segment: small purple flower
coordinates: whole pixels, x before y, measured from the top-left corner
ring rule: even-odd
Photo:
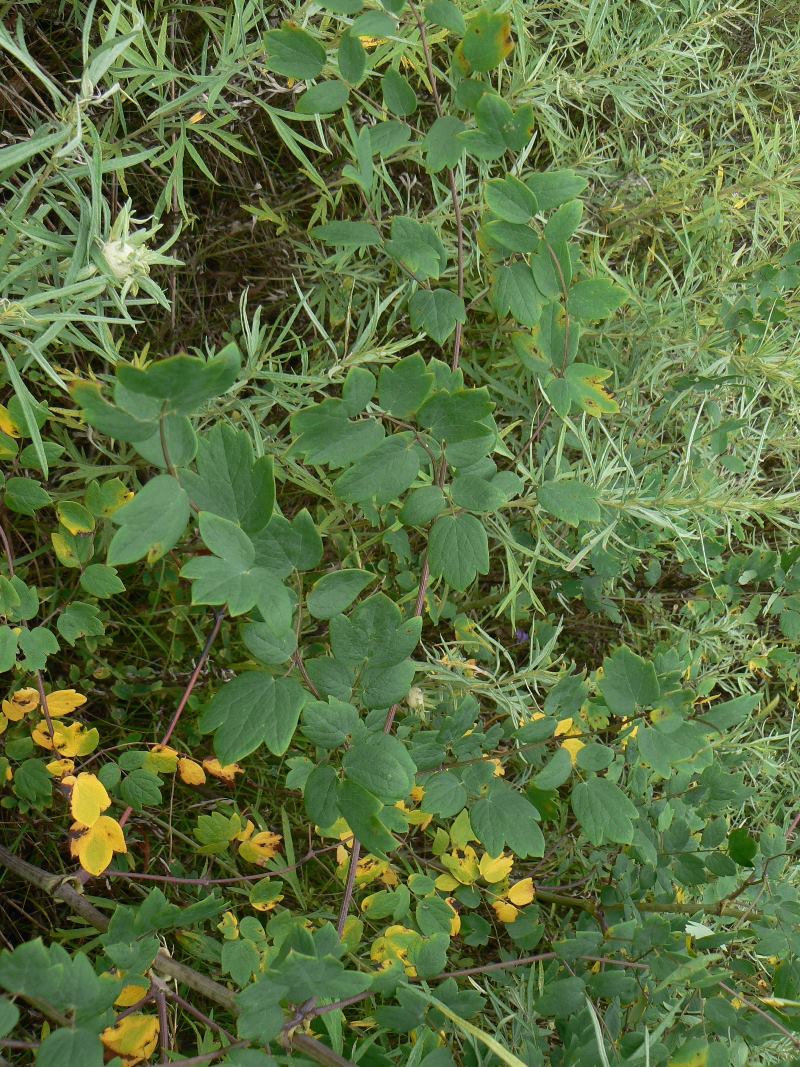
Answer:
[[[516,645],[526,645],[529,641],[529,633],[521,628],[515,630],[514,636]]]

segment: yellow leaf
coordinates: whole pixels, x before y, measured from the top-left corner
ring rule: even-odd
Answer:
[[[74,723],[68,726],[60,722],[54,722],[53,727],[53,741],[51,741],[46,722],[42,719],[32,731],[32,738],[37,745],[48,750],[54,750],[61,756],[71,758],[89,754],[96,748],[99,741],[99,732],[94,728],[88,730],[80,723]]]
[[[159,1033],[159,1025],[157,1017],[140,1014],[132,1014],[123,1019],[113,1027],[106,1028],[101,1035],[102,1042],[110,1051],[122,1057],[125,1067],[131,1067],[149,1058],[155,1049]]]
[[[506,856],[503,852],[496,858],[491,857],[485,852],[481,858],[479,867],[481,875],[485,881],[491,884],[503,881],[509,875],[513,865],[513,856]]]
[[[240,856],[248,862],[261,866],[265,865],[267,861],[275,856],[282,840],[282,836],[263,830],[240,844],[238,849]]]
[[[201,765],[193,760],[185,757],[178,757],[177,766],[178,773],[182,781],[186,784],[196,786],[205,784],[206,780],[206,775]]]
[[[569,754],[572,766],[575,766],[579,751],[585,747],[585,742],[576,737],[566,739],[562,744],[561,747],[566,750]]]
[[[0,713],[0,736],[4,733],[7,728],[8,724],[8,720],[5,714]]]
[[[21,437],[20,429],[10,414],[5,405],[0,404],[0,430],[9,436],[15,438]]]
[[[178,760],[178,752],[169,746],[163,745],[156,745],[148,752],[143,761],[142,768],[155,774],[164,773],[172,773],[176,771]]]
[[[491,904],[496,913],[499,920],[507,924],[511,924],[517,920],[520,911],[512,904],[504,900],[497,900]]]
[[[84,772],[78,775],[73,784],[70,800],[71,813],[75,821],[89,827],[93,826],[102,814],[111,804],[111,800],[105,788],[98,778],[93,774]]]
[[[518,882],[511,886],[506,895],[507,899],[513,904],[519,906],[523,906],[531,903],[535,897],[535,891],[531,877],[527,878]]]
[[[73,839],[70,846],[72,855],[76,857],[86,872],[99,876],[110,864],[114,853],[125,853],[127,850],[122,829],[117,821],[107,816],[100,816],[90,828],[79,823],[74,824],[72,828],[79,835]]]
[[[574,719],[570,717],[559,721],[554,732],[555,737],[563,736],[572,737],[579,736],[582,732],[581,727],[574,723]]]
[[[40,700],[38,690],[31,688],[26,688],[15,692],[9,700],[2,700],[2,711],[10,722],[18,722],[26,715],[37,708]]]
[[[71,775],[74,770],[74,761],[70,759],[61,759],[52,761],[46,765],[46,770],[54,777],[63,778],[66,776]]]
[[[445,892],[451,892],[457,888],[460,883],[449,874],[441,874],[435,880],[435,887]]]
[[[236,764],[227,765],[223,767],[217,758],[208,758],[203,761],[203,766],[208,773],[222,781],[228,784],[233,784],[235,780],[235,775],[243,773],[242,769]]]
[[[149,991],[149,986],[133,983],[131,983],[124,986],[114,1003],[117,1007],[127,1008],[137,1004]]]
[[[243,842],[248,840],[253,834],[255,829],[255,825],[250,819],[246,819],[244,827],[239,832],[234,835],[233,840],[237,840]]]

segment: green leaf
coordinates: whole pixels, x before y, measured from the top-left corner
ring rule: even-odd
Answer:
[[[14,777],[14,791],[17,796],[35,805],[42,805],[48,803],[52,796],[52,779],[48,773],[43,762],[38,759],[31,758],[23,761],[16,769]]]
[[[601,520],[601,514],[594,489],[584,483],[573,480],[544,482],[537,492],[538,503],[544,511],[571,525],[577,525],[581,522],[595,522]]]
[[[295,26],[284,24],[283,28],[266,32],[263,39],[267,54],[267,64],[270,70],[278,74],[297,79],[313,79],[317,77],[325,64],[326,56],[324,47],[307,32]]]
[[[419,409],[432,391],[435,379],[421,355],[415,354],[399,360],[394,366],[382,366],[378,381],[378,396],[381,407],[398,418],[407,419]]]
[[[487,72],[498,66],[511,52],[514,46],[511,34],[511,18],[509,14],[493,13],[487,8],[482,8],[468,24],[460,49],[471,70],[482,72]]]
[[[59,643],[52,631],[45,626],[38,626],[29,630],[22,630],[18,636],[18,646],[24,657],[21,665],[28,670],[45,670],[49,656],[59,651]]]
[[[745,828],[738,828],[730,831],[727,844],[728,853],[737,865],[749,868],[754,866],[753,862],[758,850],[758,843]]]
[[[470,821],[475,834],[491,856],[498,856],[507,845],[519,858],[544,856],[544,839],[538,824],[539,814],[536,808],[521,794],[505,783],[496,780],[491,783],[487,795],[475,802],[470,812]]]
[[[379,233],[371,223],[351,221],[336,221],[315,227],[310,232],[311,236],[334,246],[360,248],[375,246],[380,246],[381,242]]]
[[[352,33],[346,33],[341,40],[337,54],[337,62],[341,76],[352,85],[356,86],[360,84],[365,74],[367,63],[367,54],[358,36]]]
[[[310,614],[318,619],[328,619],[346,610],[356,598],[375,578],[375,574],[357,569],[343,569],[325,575],[317,581],[307,595],[306,605]]]
[[[4,1037],[14,1029],[19,1019],[19,1011],[15,1004],[4,997],[0,997],[0,1037]]]
[[[349,370],[343,385],[342,400],[349,416],[357,415],[367,407],[375,392],[376,382],[375,376],[364,367],[354,366]]]
[[[248,986],[237,995],[236,1000],[238,1010],[237,1025],[237,1034],[241,1039],[269,1044],[280,1032],[284,1022],[284,1012],[280,1003],[288,991],[288,986],[275,977],[261,977],[257,982]]]
[[[460,10],[452,0],[432,0],[425,7],[424,11],[425,19],[430,25],[441,26],[460,36],[465,33],[466,25]]]
[[[624,303],[628,296],[623,288],[605,277],[580,281],[570,289],[567,301],[567,309],[569,314],[584,320],[596,320],[606,318]]]
[[[380,421],[376,419],[354,421],[347,418],[347,409],[341,400],[330,398],[321,403],[297,412],[291,419],[291,430],[295,436],[294,449],[311,463],[342,467],[352,463],[374,448],[383,440],[385,432]]]
[[[551,243],[568,241],[580,223],[583,212],[583,203],[579,200],[571,200],[561,205],[549,219],[544,227],[544,238]]]
[[[337,792],[339,780],[335,770],[330,764],[321,764],[314,768],[307,779],[303,791],[305,807],[310,819],[317,825],[324,828],[332,825],[339,816],[339,808],[337,798]]]
[[[430,277],[438,278],[447,266],[447,257],[443,244],[431,224],[421,223],[411,218],[397,217],[392,221],[391,237],[385,244],[386,252],[419,279],[424,280]]]
[[[548,790],[560,788],[572,775],[572,763],[569,752],[565,749],[559,748],[543,768],[532,780],[535,787],[541,790]]]
[[[448,584],[458,590],[465,590],[478,575],[488,573],[489,567],[488,541],[485,529],[478,519],[468,514],[444,515],[436,520],[431,530],[429,540],[429,561],[431,574],[435,577],[443,577]]]
[[[346,105],[349,95],[349,88],[345,83],[337,79],[320,82],[310,88],[298,98],[295,107],[295,113],[311,116],[322,114],[329,115],[341,109]]]
[[[429,485],[413,490],[406,498],[399,514],[400,521],[405,525],[418,526],[425,525],[443,511],[446,505],[445,495],[437,485]]]
[[[159,559],[175,545],[183,534],[189,519],[190,511],[188,496],[185,491],[171,475],[159,475],[148,482],[133,499],[114,513],[111,520],[121,527],[113,536],[108,550],[107,563],[113,565],[132,563],[146,557],[149,563]]]
[[[467,792],[465,786],[453,772],[447,771],[436,774],[424,781],[425,794],[424,799],[424,810],[445,819],[452,818],[465,808],[467,800]]]
[[[353,744],[344,755],[343,766],[347,778],[387,802],[395,802],[407,798],[414,784],[416,768],[403,743],[397,737],[384,733],[371,735]]]
[[[237,985],[243,986],[261,969],[261,957],[254,943],[244,938],[222,942],[221,963],[223,972],[229,975]]]
[[[66,1065],[80,1065],[80,1067],[103,1067],[103,1047],[97,1034],[89,1029],[72,1029],[63,1028],[55,1030],[47,1036],[38,1049],[36,1060],[37,1067],[66,1067]]]
[[[525,184],[532,190],[537,199],[539,211],[548,212],[558,207],[562,204],[577,197],[586,189],[588,182],[582,177],[569,170],[552,170],[547,172],[530,174],[525,180]]]
[[[498,218],[507,222],[526,225],[536,213],[538,207],[536,197],[527,185],[512,174],[502,179],[494,179],[488,182],[485,188],[486,201],[489,208]]]
[[[139,812],[148,806],[160,806],[162,801],[161,790],[161,782],[160,777],[140,768],[132,771],[122,780],[120,791],[123,801],[128,805]]]
[[[456,324],[466,322],[466,311],[463,299],[449,290],[437,289],[419,289],[409,299],[409,312],[411,325],[414,330],[422,330],[438,344],[442,346],[455,329]]]
[[[654,666],[624,646],[603,661],[603,676],[599,684],[600,689],[607,704],[611,711],[620,716],[630,716],[640,707],[652,706],[659,700],[660,687]]]
[[[275,679],[264,672],[254,671],[239,675],[220,689],[200,717],[199,728],[202,733],[214,733],[214,750],[223,765],[234,763],[253,752],[264,742],[274,755],[282,755],[287,749],[295,730],[306,693],[294,680],[287,678]]]
[[[373,499],[379,504],[389,503],[409,487],[418,474],[420,463],[418,448],[414,435],[409,432],[400,432],[387,438],[336,479],[333,488],[339,499],[349,503],[359,503]]]
[[[479,514],[498,511],[521,487],[521,482],[516,476],[506,477],[512,472],[505,472],[492,478],[486,478],[476,474],[464,474],[454,477],[451,486],[451,493],[453,501],[457,506]]]
[[[117,380],[128,392],[157,400],[164,404],[159,414],[171,412],[181,415],[191,414],[205,402],[226,392],[235,382],[241,367],[241,355],[236,344],[229,344],[215,357],[207,361],[186,355],[177,355],[151,364],[146,368],[122,364],[117,367]]]
[[[3,624],[0,628],[0,673],[4,673],[12,669],[16,661],[16,656],[18,640],[18,636],[11,627]]]
[[[516,321],[522,325],[532,327],[536,325],[540,318],[544,301],[534,281],[534,277],[529,266],[523,262],[515,262],[510,266],[497,268],[494,275],[491,294],[493,306],[500,317],[511,314]]]
[[[80,586],[91,595],[101,599],[108,598],[125,590],[125,586],[119,578],[116,569],[103,564],[92,564],[80,575]]]
[[[336,796],[337,803],[342,815],[357,838],[367,850],[380,856],[393,850],[396,844],[395,840],[379,817],[383,809],[383,804],[377,797],[354,781],[346,780],[338,784]]]
[[[101,636],[105,631],[104,624],[99,614],[99,609],[94,605],[74,601],[66,606],[58,617],[56,624],[58,631],[70,645],[74,646],[77,640],[84,637]]]
[[[487,223],[484,228],[484,232],[497,247],[513,252],[524,254],[535,252],[539,248],[540,239],[534,230],[529,226],[497,220]],[[525,264],[515,264],[520,266]]]
[[[381,84],[384,106],[389,112],[399,116],[407,116],[412,114],[417,110],[418,104],[416,95],[407,79],[394,68],[388,68],[382,77]]]
[[[435,173],[445,168],[454,168],[465,153],[465,146],[459,136],[467,130],[465,123],[457,117],[446,115],[436,118],[422,142],[422,146],[425,152],[425,165],[428,170]]]
[[[210,512],[201,512],[199,518],[200,532],[204,542],[214,555],[205,555],[189,560],[181,570],[181,576],[192,580],[192,602],[200,604],[227,605],[230,614],[236,616],[250,610],[263,594],[260,588],[266,582],[270,588],[263,593],[268,597],[272,592],[272,585],[279,584],[255,564],[255,548],[251,540],[238,525]]]
[[[301,730],[304,735],[315,744],[327,749],[334,749],[344,744],[359,731],[360,717],[352,704],[329,697],[327,701],[316,700],[307,702],[303,710]]]
[[[10,477],[5,484],[5,503],[9,510],[22,515],[33,516],[35,512],[51,503],[51,497],[38,480],[25,477]]]
[[[197,457],[197,472],[181,471],[181,482],[195,506],[201,511],[209,512],[239,524],[246,533],[253,534],[264,528],[272,516],[275,498],[275,487],[272,458],[267,456],[255,458],[250,437],[247,432],[223,423],[217,425],[200,438]]]
[[[574,787],[571,796],[572,810],[591,843],[597,846],[607,843],[629,844],[633,841],[634,823],[639,817],[638,810],[619,787],[606,778],[592,776]]]

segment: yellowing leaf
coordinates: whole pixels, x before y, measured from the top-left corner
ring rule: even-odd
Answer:
[[[122,1057],[125,1067],[131,1067],[149,1058],[155,1049],[159,1033],[159,1023],[156,1017],[137,1013],[127,1016],[113,1027],[106,1028],[101,1035],[102,1042],[110,1051]]]
[[[117,1007],[127,1008],[137,1004],[149,991],[149,986],[133,983],[131,983],[124,986],[114,1003]]]
[[[111,799],[102,783],[95,775],[85,772],[78,775],[73,784],[70,800],[71,814],[76,821],[88,827],[93,826],[102,814],[111,804]]]
[[[2,710],[8,720],[12,722],[17,722],[39,706],[40,697],[38,691],[32,688],[27,688],[16,691],[9,700],[2,700]]]
[[[243,773],[242,769],[236,763],[225,766],[222,766],[217,758],[208,758],[203,761],[203,766],[208,773],[222,781],[228,784],[233,784],[235,780],[235,775]]]
[[[7,728],[9,720],[7,718],[4,713],[0,713],[0,736],[4,733]]]
[[[453,913],[450,926],[450,936],[452,937],[457,936],[461,928],[461,922],[460,915],[456,907],[456,902],[455,898],[447,897],[446,902]]]
[[[452,853],[443,855],[441,861],[451,875],[461,884],[470,885],[476,881],[480,874],[477,854],[472,846],[468,845],[462,850],[454,849]]]
[[[266,831],[258,833],[240,844],[238,850],[241,857],[248,862],[261,866],[265,865],[267,861],[275,856],[282,840],[282,836]]]
[[[64,566],[76,568],[81,566],[82,562],[73,544],[62,534],[58,532],[51,532],[51,542],[58,559]]]
[[[177,763],[177,768],[179,776],[184,783],[190,785],[197,786],[205,784],[206,780],[206,775],[201,765],[193,760],[185,757],[179,757]]]
[[[42,719],[32,731],[32,738],[36,744],[47,750],[54,750],[61,756],[71,758],[89,754],[96,748],[99,741],[99,732],[94,728],[88,730],[80,723],[74,723],[68,726],[63,723],[57,722],[53,723],[53,741],[51,741],[46,722]]]
[[[507,924],[511,924],[517,920],[520,911],[512,904],[504,900],[498,900],[491,903],[499,920]]]
[[[93,875],[100,875],[110,865],[114,853],[125,853],[127,850],[122,829],[117,821],[107,816],[100,816],[90,828],[76,822],[72,827],[73,831],[78,831],[78,836],[72,840],[70,846],[72,855],[78,859],[84,870]]]
[[[235,914],[230,911],[226,911],[223,915],[221,921],[217,924],[217,928],[223,935],[224,939],[228,941],[239,939],[239,927],[238,920]]]
[[[371,959],[389,967],[394,960],[402,964],[407,975],[411,977],[416,976],[416,970],[408,961],[408,952],[412,946],[421,943],[421,935],[401,925],[394,925],[387,928],[384,935],[375,939],[371,949]]]
[[[529,904],[534,900],[535,894],[533,883],[531,878],[527,878],[518,882],[511,886],[506,894],[506,898],[513,904],[517,906],[523,906]]]
[[[435,887],[445,892],[451,892],[459,886],[459,882],[449,874],[441,874],[435,880]]]
[[[178,752],[169,746],[161,745],[156,745],[148,752],[143,761],[143,769],[156,774],[163,773],[173,773],[177,769],[178,757]]]
[[[499,856],[495,858],[490,857],[488,853],[484,853],[480,861],[479,867],[481,875],[485,881],[491,884],[502,881],[509,875],[513,865],[513,856],[507,856],[503,853]]]
[[[255,830],[255,826],[251,819],[247,819],[243,828],[233,836],[233,840],[235,840],[243,842],[248,840],[253,834]]]

